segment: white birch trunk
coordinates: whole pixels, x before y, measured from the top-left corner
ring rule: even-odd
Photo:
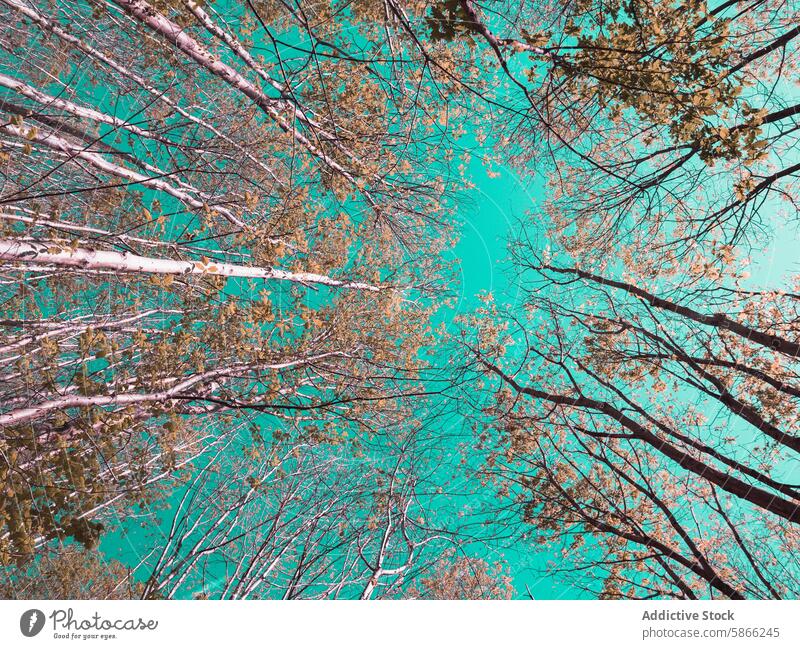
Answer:
[[[358,185],[351,173],[317,147],[281,115],[280,110],[290,111],[298,118],[297,110],[282,100],[270,98],[233,68],[214,56],[177,24],[167,18],[146,2],[142,0],[112,0],[121,8],[132,17],[146,25],[194,61],[238,90],[252,101],[267,114],[286,132],[311,153],[352,183]]]
[[[124,406],[162,401],[168,401],[187,396],[186,391],[195,386],[201,386],[216,383],[216,379],[224,381],[238,372],[245,372],[253,368],[246,365],[219,368],[185,377],[168,388],[148,393],[125,392],[106,395],[73,395],[60,397],[25,408],[19,408],[0,415],[0,427],[17,425],[38,419],[42,415],[52,411],[83,407]],[[268,369],[279,370],[342,355],[337,352],[329,352],[284,362],[260,365],[258,369]],[[247,407],[246,403],[241,407]]]
[[[93,109],[81,106],[70,101],[49,95],[19,80],[4,74],[0,73],[0,86],[17,92],[25,97],[42,105],[69,113],[79,118],[91,120],[109,125],[117,129],[123,129],[132,133],[148,139],[151,139],[174,146],[178,145],[156,134],[131,124],[125,121]]]
[[[134,82],[146,91],[156,100],[165,104],[183,117],[202,127],[237,148],[242,154],[264,170],[279,184],[284,185],[269,167],[249,153],[241,144],[235,142],[211,124],[195,115],[167,97],[164,92],[148,83],[145,79],[125,67],[106,54],[100,51],[73,35],[61,29],[57,23],[49,20],[29,7],[14,0],[0,0],[4,4],[18,12],[34,22],[44,31],[54,35],[65,42],[72,45],[90,57],[102,63],[124,77]]]
[[[210,206],[205,202],[191,195],[190,190],[176,187],[157,177],[150,177],[123,167],[110,161],[98,154],[88,151],[83,147],[51,133],[46,133],[36,129],[8,124],[0,126],[0,131],[24,140],[32,141],[86,162],[100,171],[131,182],[154,188],[176,198],[188,206],[196,210],[202,210],[209,209],[217,212],[233,224],[245,231],[250,230],[249,226],[227,209],[220,206]],[[169,175],[157,170],[153,170],[160,176]]]
[[[0,260],[23,263],[44,263],[88,270],[105,270],[118,272],[169,275],[212,275],[241,278],[297,282],[306,285],[318,285],[375,292],[388,288],[361,282],[351,282],[316,273],[304,272],[295,272],[269,267],[248,266],[216,262],[186,261],[141,256],[126,252],[94,250],[83,248],[72,248],[65,245],[24,242],[8,239],[0,239]]]

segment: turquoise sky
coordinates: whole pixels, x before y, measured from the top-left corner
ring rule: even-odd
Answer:
[[[479,295],[491,292],[498,303],[512,307],[519,306],[523,298],[511,284],[507,254],[507,241],[522,218],[535,224],[537,209],[545,195],[543,176],[533,174],[523,179],[514,168],[491,161],[486,162],[472,149],[468,171],[475,188],[463,192],[458,201],[459,241],[450,254],[457,264],[457,302],[438,316],[449,323],[450,333],[456,333],[455,317],[470,313],[480,306]],[[494,541],[482,547],[477,545],[467,548],[469,552],[481,555],[490,562],[500,559],[509,566],[517,598],[556,599],[580,597],[579,591],[543,573],[548,563],[559,559],[552,552],[525,541],[513,541],[513,536],[507,540]],[[454,433],[462,433],[468,445],[473,442],[468,420],[458,418],[448,421]],[[505,505],[489,490],[482,494],[488,509]]]

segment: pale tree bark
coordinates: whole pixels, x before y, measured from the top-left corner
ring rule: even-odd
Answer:
[[[225,367],[176,378],[173,385],[165,389],[141,393],[131,391],[105,395],[72,395],[57,398],[28,407],[16,409],[0,416],[0,426],[18,425],[32,421],[48,413],[69,408],[102,407],[111,406],[116,407],[189,398],[195,396],[200,400],[202,395],[193,395],[189,390],[198,386],[220,387],[221,382],[237,374],[255,370],[282,370],[342,355],[336,352],[330,352],[276,363],[248,364]]]
[[[29,99],[45,107],[66,112],[80,119],[87,119],[106,124],[116,129],[121,129],[142,137],[155,140],[175,147],[175,144],[157,134],[148,131],[126,121],[91,108],[85,107],[64,99],[47,94],[13,77],[0,73],[0,86],[12,90]]]
[[[65,244],[52,244],[24,242],[8,239],[0,239],[0,260],[25,264],[44,263],[85,270],[101,270],[131,273],[166,275],[205,275],[252,279],[286,281],[309,285],[320,285],[338,288],[376,292],[390,287],[360,282],[351,282],[337,279],[323,274],[306,272],[295,272],[269,267],[246,266],[212,261],[185,261],[141,256],[126,252],[105,251],[82,248],[72,248]]]
[[[237,148],[239,153],[268,173],[272,179],[282,185],[282,183],[271,168],[248,152],[245,147],[238,143],[212,124],[182,107],[179,103],[169,98],[163,91],[149,83],[147,80],[116,60],[107,53],[102,52],[88,43],[67,32],[56,23],[29,7],[12,0],[0,0],[6,5],[37,24],[44,32],[54,35],[64,42],[71,45],[91,58],[114,71],[122,77],[129,80],[146,91],[156,101],[164,104],[184,118],[199,126]]]
[[[278,99],[271,98],[264,94],[262,90],[248,80],[232,67],[213,55],[181,27],[158,12],[149,4],[140,0],[113,0],[117,5],[127,13],[147,26],[194,61],[239,91],[253,102],[308,151],[353,184],[357,186],[357,180],[351,172],[328,155],[312,142],[281,114],[281,110],[300,117],[296,108]]]
[[[36,143],[69,156],[86,162],[98,170],[134,184],[139,184],[159,190],[177,199],[194,210],[214,210],[231,223],[245,231],[251,230],[248,225],[226,208],[218,205],[210,206],[207,201],[208,197],[191,187],[179,188],[162,179],[170,176],[157,168],[148,169],[156,175],[149,176],[133,171],[108,160],[104,157],[66,139],[31,126],[27,127],[8,124],[0,126],[0,131],[18,138]]]

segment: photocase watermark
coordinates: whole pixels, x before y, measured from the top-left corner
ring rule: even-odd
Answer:
[[[157,630],[159,621],[154,619],[134,618],[107,618],[96,612],[88,617],[81,617],[76,615],[72,608],[65,609],[55,609],[48,615],[38,609],[31,609],[24,612],[20,618],[20,631],[26,637],[33,637],[40,633],[47,625],[52,625],[53,638],[67,640],[104,640],[115,639],[120,632],[144,632]]]
[[[644,610],[640,619],[651,624],[641,629],[641,640],[686,639],[780,639],[782,635],[780,626],[759,626],[760,622],[741,621],[733,608],[706,609],[694,607],[695,608],[659,608]]]

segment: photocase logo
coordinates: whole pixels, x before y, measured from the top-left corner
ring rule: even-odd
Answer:
[[[20,629],[23,635],[27,637],[32,637],[37,635],[42,629],[45,623],[45,616],[43,612],[37,609],[31,609],[24,612],[20,619]]]
[[[41,632],[48,617],[52,621],[55,639],[79,638],[82,634],[83,639],[114,638],[115,634],[104,632],[131,631],[155,631],[158,627],[159,621],[155,619],[145,619],[141,617],[127,618],[106,618],[96,611],[90,617],[77,617],[71,607],[67,609],[54,609],[47,617],[40,609],[31,609],[24,612],[20,618],[20,629],[22,634],[27,637],[33,637]]]

